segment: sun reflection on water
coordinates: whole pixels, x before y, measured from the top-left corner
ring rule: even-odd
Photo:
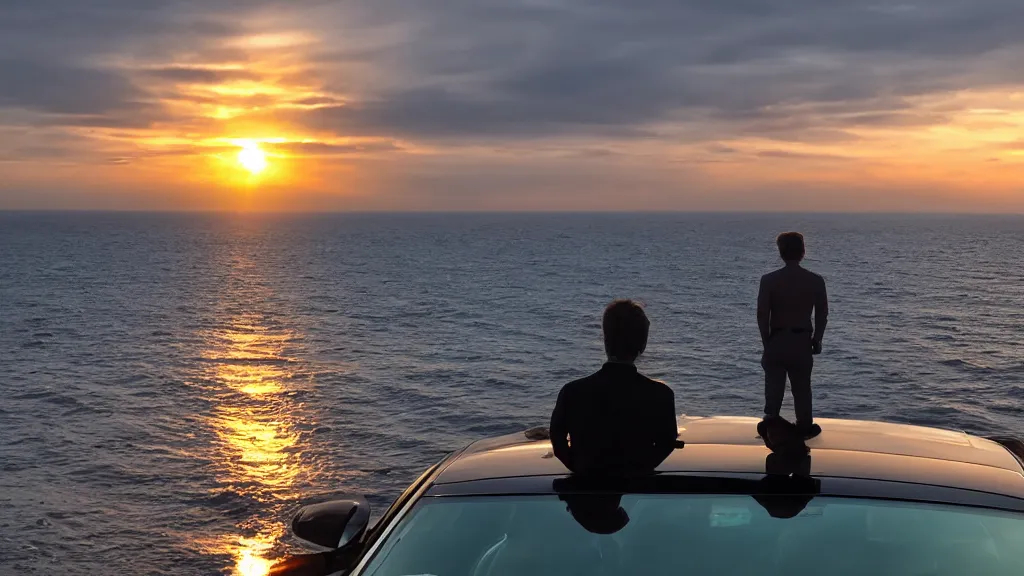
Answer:
[[[253,486],[245,491],[261,500],[273,493],[273,488],[286,489],[292,486],[300,471],[294,451],[299,436],[291,431],[288,423],[281,421],[262,421],[253,417],[252,412],[234,407],[226,407],[218,411],[219,437],[231,454],[231,477],[224,479],[229,482],[241,481],[242,485]]]
[[[299,431],[296,427],[297,404],[290,393],[298,375],[291,360],[285,354],[286,345],[296,339],[289,331],[268,329],[255,317],[244,317],[207,336],[211,346],[204,355],[208,367],[203,379],[215,403],[208,421],[216,436],[217,448],[214,455],[217,479],[220,487],[261,503],[272,504],[289,498],[304,471]],[[236,559],[232,571],[239,576],[266,576],[274,563],[270,557],[286,531],[283,524],[268,518],[253,517],[241,530],[243,534],[225,538],[215,547],[217,553],[230,554]]]
[[[277,539],[281,537],[282,533],[270,534],[263,533],[252,538],[240,537],[238,541],[238,549],[236,556],[235,572],[240,576],[266,576],[273,565],[273,561],[265,557],[271,550]]]

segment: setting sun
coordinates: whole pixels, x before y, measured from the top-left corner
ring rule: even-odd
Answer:
[[[268,163],[265,152],[259,146],[258,142],[249,141],[241,143],[242,149],[238,153],[237,157],[239,164],[253,175],[258,175],[266,169]]]

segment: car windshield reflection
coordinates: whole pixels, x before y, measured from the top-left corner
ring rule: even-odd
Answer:
[[[404,576],[416,574],[486,576],[624,575],[735,574],[800,576],[826,574],[832,576],[873,574],[947,576],[977,575],[1018,576],[1024,573],[1024,517],[1014,514],[953,506],[829,497],[805,497],[790,514],[773,514],[771,502],[743,495],[627,494],[560,496],[492,496],[423,498],[377,552],[362,573],[374,576]]]

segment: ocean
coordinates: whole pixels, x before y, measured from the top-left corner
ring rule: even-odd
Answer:
[[[639,368],[673,386],[680,415],[760,415],[763,401],[755,304],[759,276],[779,265],[773,241],[778,231],[804,231],[808,242],[807,267],[826,277],[832,310],[824,351],[815,363],[815,414],[939,426],[979,433],[1024,434],[1024,218],[987,216],[661,214],[224,215],[104,213],[0,213],[0,574],[264,574],[271,558],[296,547],[285,527],[298,506],[350,493],[366,494],[378,512],[427,465],[475,439],[545,425],[560,385],[598,369],[603,359],[599,321],[603,306],[617,296],[641,299],[652,321],[650,344]]]

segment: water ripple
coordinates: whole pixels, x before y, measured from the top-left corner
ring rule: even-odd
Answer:
[[[758,276],[776,264],[771,237],[782,229],[801,228],[809,239],[809,267],[827,276],[833,310],[825,353],[816,364],[815,405],[820,414],[959,428],[975,432],[1022,434],[1024,290],[1018,260],[1024,249],[1024,220],[1017,218],[850,216],[579,215],[351,216],[309,217],[76,214],[0,214],[0,395],[0,573],[261,575],[272,557],[291,547],[284,527],[297,506],[351,492],[365,494],[379,510],[428,464],[471,440],[544,423],[559,386],[600,364],[599,311],[609,298],[627,296],[645,300],[652,318],[651,343],[642,368],[675,388],[678,412],[757,414],[763,402],[754,307]]]

